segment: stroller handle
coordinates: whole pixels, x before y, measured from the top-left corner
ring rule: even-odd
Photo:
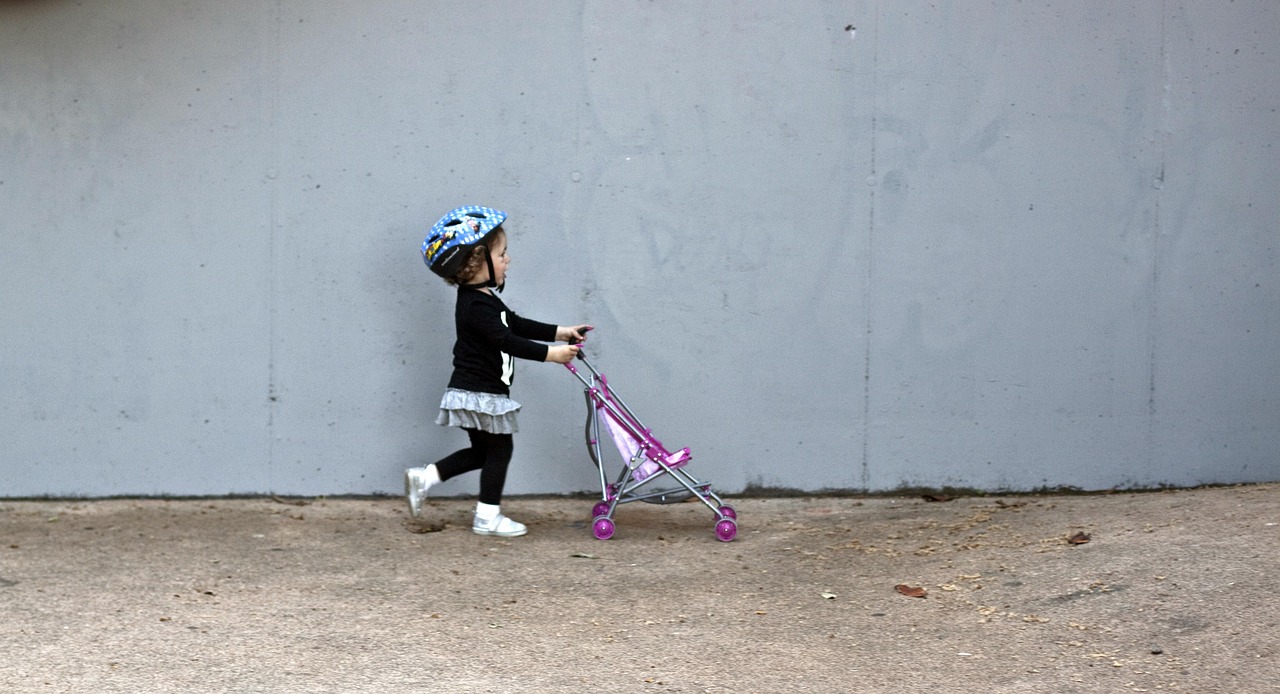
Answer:
[[[567,344],[572,345],[579,345],[583,343],[585,339],[581,339],[575,336],[570,338],[567,342]],[[580,348],[574,358],[580,359],[584,359],[583,351]],[[593,329],[593,327],[589,327],[585,330],[589,331]]]

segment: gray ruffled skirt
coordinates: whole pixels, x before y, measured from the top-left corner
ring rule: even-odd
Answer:
[[[518,402],[499,394],[485,393],[449,388],[442,398],[436,423],[443,426],[454,426],[469,429],[476,429],[495,434],[513,434],[518,431],[517,414],[521,406]]]

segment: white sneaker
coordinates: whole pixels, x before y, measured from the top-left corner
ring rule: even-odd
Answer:
[[[422,503],[426,496],[427,490],[433,485],[428,480],[425,468],[411,468],[404,471],[405,494],[411,515],[416,518],[420,517]]]
[[[473,532],[480,535],[504,537],[517,537],[527,534],[527,526],[500,514],[493,518],[486,520],[477,515],[473,522]]]

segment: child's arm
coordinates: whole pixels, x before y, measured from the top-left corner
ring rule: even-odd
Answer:
[[[510,356],[535,361],[546,361],[548,346],[542,342],[554,339],[556,326],[523,319],[508,310],[505,321],[499,307],[483,301],[472,301],[460,319],[459,330],[466,330]]]
[[[547,361],[559,363],[568,363],[577,356],[580,350],[580,343],[585,341],[587,332],[593,329],[593,326],[584,324],[575,326],[557,326],[556,335],[556,340],[570,343],[565,345],[552,346],[548,348]]]
[[[579,354],[580,346],[576,344],[559,345],[548,346],[547,355],[545,361],[565,364],[573,360]]]
[[[554,325],[541,322],[523,317],[508,309],[507,316],[509,327],[512,333],[521,338],[543,342],[558,341],[559,337],[559,327]]]
[[[593,328],[589,325],[557,326],[521,317],[508,309],[504,323],[495,307],[479,303],[471,315],[475,328],[504,352],[518,358],[547,362],[568,363],[576,357],[580,348],[576,344],[564,345],[545,345],[543,341],[563,341],[576,343],[585,340],[586,333]]]
[[[594,328],[591,325],[583,324],[574,326],[557,326],[556,333],[556,341],[565,342],[572,344],[583,342],[586,340],[586,333]]]

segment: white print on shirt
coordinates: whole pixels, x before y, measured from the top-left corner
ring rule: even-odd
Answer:
[[[500,352],[502,360],[502,373],[501,380],[505,386],[510,387],[512,380],[514,369],[514,360],[512,356],[504,352]],[[503,325],[509,327],[506,310],[500,313],[500,319]]]

